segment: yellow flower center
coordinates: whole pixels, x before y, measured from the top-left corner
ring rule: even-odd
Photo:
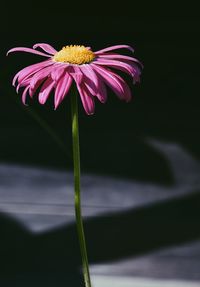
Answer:
[[[69,45],[71,46],[66,46],[64,47],[53,56],[53,60],[57,62],[61,62],[73,64],[77,64],[79,65],[89,63],[94,60],[95,56],[95,54],[90,50],[84,46],[80,45]]]

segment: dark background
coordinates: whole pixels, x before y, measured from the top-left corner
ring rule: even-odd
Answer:
[[[200,156],[200,115],[199,111],[200,97],[199,89],[200,39],[199,34],[200,22],[198,1],[61,1],[1,1],[0,19],[1,35],[0,66],[0,163],[15,163],[71,170],[72,166],[71,153],[71,128],[70,101],[67,97],[58,109],[54,111],[51,98],[45,106],[38,105],[36,95],[34,100],[29,102],[29,107],[24,107],[21,102],[21,92],[18,96],[10,83],[16,72],[26,66],[42,60],[42,57],[24,53],[15,53],[6,58],[6,53],[9,49],[17,46],[32,47],[35,43],[46,42],[58,49],[67,44],[81,44],[92,47],[93,51],[117,44],[127,44],[135,47],[135,56],[143,62],[144,68],[140,85],[132,86],[133,100],[128,104],[121,102],[110,90],[107,103],[103,105],[96,101],[96,113],[92,116],[87,116],[80,103],[81,165],[84,172],[118,176],[144,182],[171,186],[174,182],[172,171],[165,157],[148,143],[148,139],[155,139],[159,141],[172,142],[184,147],[197,161]],[[119,213],[91,219],[85,223],[88,231],[89,245],[93,247],[90,257],[93,262],[99,262],[104,254],[101,250],[103,243],[107,246],[106,253],[109,258],[103,257],[102,261],[140,254],[162,247],[199,238],[199,190],[193,195],[161,204],[131,210],[123,214]],[[44,234],[38,239],[27,233],[15,220],[2,215],[0,219],[0,226],[3,236],[0,252],[5,260],[0,263],[8,273],[5,286],[19,286],[14,283],[9,285],[8,278],[15,280],[9,269],[21,276],[17,266],[29,276],[30,271],[41,267],[41,275],[47,261],[54,262],[45,278],[53,278],[54,269],[60,269],[65,280],[65,262],[67,262],[69,272],[76,282],[70,286],[79,286],[79,279],[74,271],[80,261],[75,228],[74,224],[60,230]],[[39,115],[56,133],[58,138],[52,138],[40,125],[36,119]],[[120,241],[125,249],[125,254],[117,248]],[[99,242],[104,231],[106,235],[105,242]],[[26,267],[28,259],[31,266],[37,262],[36,266]],[[124,76],[127,81],[131,84],[130,78]],[[133,233],[129,228],[132,223]],[[41,286],[58,286],[51,284]],[[5,181],[9,182],[9,174]],[[116,254],[112,253],[112,246]]]
[[[135,48],[135,56],[144,63],[141,85],[131,86],[133,93],[133,101],[128,105],[118,100],[111,91],[106,105],[96,102],[96,112],[94,116],[87,116],[80,104],[80,115],[82,166],[83,170],[93,171],[154,180],[169,179],[169,171],[161,156],[144,142],[147,137],[178,142],[198,158],[200,154],[199,141],[199,122],[200,118],[199,107],[199,61],[200,57],[199,24],[200,23],[197,2],[171,1],[92,1],[60,1],[56,2],[38,1],[16,1],[11,4],[3,0],[1,14],[1,63],[0,86],[1,91],[0,106],[1,140],[0,161],[23,162],[55,167],[71,167],[70,158],[66,158],[55,142],[41,128],[30,113],[32,111],[37,112],[57,133],[68,149],[67,153],[71,155],[70,102],[67,98],[55,113],[51,100],[44,106],[40,106],[37,102],[37,95],[34,101],[29,101],[30,106],[24,108],[20,102],[20,97],[11,85],[11,81],[16,72],[27,65],[42,60],[42,57],[24,53],[13,54],[6,58],[5,53],[11,48],[17,46],[31,47],[35,43],[46,42],[58,49],[67,44],[82,44],[91,46],[94,51],[114,44],[129,44]],[[130,85],[130,80],[125,76]]]

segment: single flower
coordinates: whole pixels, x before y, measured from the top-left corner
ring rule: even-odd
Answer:
[[[106,85],[110,87],[121,100],[130,101],[131,97],[131,92],[129,87],[122,77],[115,73],[112,69],[123,71],[132,77],[134,83],[140,81],[140,77],[142,64],[135,57],[118,54],[112,51],[124,48],[134,52],[130,46],[124,45],[119,45],[113,46],[94,52],[88,47],[77,45],[64,46],[60,51],[56,51],[50,44],[40,43],[33,46],[33,48],[17,47],[8,51],[8,53],[21,51],[39,55],[49,58],[46,60],[29,66],[19,71],[15,76],[13,80],[14,87],[18,81],[16,89],[18,93],[19,88],[23,87],[22,102],[26,105],[26,98],[28,93],[31,99],[39,88],[38,97],[40,104],[45,104],[51,92],[55,89],[54,98],[54,103],[55,109],[58,107],[68,93],[73,81],[75,81],[84,108],[87,114],[93,114],[95,109],[94,97],[98,98],[99,102],[105,103],[107,99],[107,94]],[[38,48],[42,49],[43,52],[36,50]]]

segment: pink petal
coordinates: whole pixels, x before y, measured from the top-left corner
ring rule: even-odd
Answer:
[[[124,87],[122,83],[125,83],[123,79],[122,80],[121,76],[119,81],[119,76],[112,72],[104,68],[100,67],[96,65],[90,64],[94,66],[94,68],[97,72],[102,78],[107,85],[115,92],[120,99],[129,101],[129,95],[126,95],[124,89]]]
[[[49,76],[52,70],[52,67],[45,67],[45,68],[41,70],[34,74],[30,82],[30,85],[31,89],[34,89],[38,82],[42,80],[45,80],[46,77]]]
[[[61,64],[57,64],[59,65],[54,65],[54,66],[51,73],[51,78],[55,81],[57,82],[63,74],[67,66],[68,65],[63,64],[65,65]]]
[[[106,60],[105,58],[105,60],[101,58],[102,59],[97,59],[97,60],[93,62],[93,64],[98,65],[108,66],[122,71],[128,74],[133,77],[136,72],[136,70],[130,65],[126,63],[120,61],[110,60]]]
[[[26,100],[27,92],[29,88],[29,86],[27,86],[24,90],[22,96],[22,101],[25,106],[26,104]]]
[[[35,44],[33,47],[33,49],[39,48],[38,47],[42,49],[46,52],[52,55],[53,55],[58,52],[50,45],[45,43],[37,43],[39,44]]]
[[[92,85],[92,81],[89,79],[85,77],[83,79],[84,85],[92,96],[94,96],[98,98],[100,102],[104,103],[106,100],[105,92],[102,87],[100,90],[100,86],[98,90],[96,87],[97,86]]]
[[[71,65],[71,69],[70,74],[74,79],[76,83],[80,85],[82,83],[83,75],[79,67],[78,66],[74,66],[72,67]]]
[[[9,53],[16,52],[25,52],[39,55],[47,57],[51,57],[51,56],[41,52],[35,50],[30,48],[22,47],[18,47],[10,49],[7,53],[8,56]]]
[[[83,80],[84,84],[92,95],[95,96],[97,95],[97,89],[93,82],[88,78],[84,77]]]
[[[104,84],[97,75],[95,71],[92,69],[90,65],[82,65],[80,69],[84,75],[83,82],[84,80],[85,85],[91,94],[96,97],[103,103],[106,101],[106,90]]]
[[[99,87],[98,94],[95,96],[103,103],[105,103],[107,100],[107,91],[104,83],[102,79],[99,78]]]
[[[87,114],[90,115],[94,114],[95,108],[94,100],[92,96],[88,90],[83,83],[82,85],[81,83],[81,87],[80,85],[77,85],[78,90],[80,95],[83,106]]]
[[[57,109],[57,108],[62,101],[65,97],[69,91],[70,88],[73,80],[72,81],[72,77],[70,75],[66,74],[67,75],[62,76],[57,84],[55,91],[54,102],[55,109]]]
[[[114,45],[116,46],[112,46],[101,50],[95,52],[96,55],[100,54],[114,50],[121,49],[123,48],[128,49],[133,52],[134,52],[134,50],[131,46],[125,45]]]
[[[33,96],[36,92],[39,87],[44,81],[46,79],[42,78],[41,79],[37,81],[37,83],[33,86],[35,87],[31,87],[29,84],[30,88],[29,89],[29,94],[32,99]]]
[[[98,55],[98,58],[107,59],[114,60],[112,59],[117,59],[121,61],[121,60],[130,61],[137,63],[143,68],[143,64],[137,59],[136,58],[124,55],[116,54],[112,53],[114,54],[109,53],[107,54]]]
[[[99,86],[98,79],[96,75],[89,65],[84,65],[80,67],[80,70],[83,74],[83,78],[82,80],[89,91],[93,96],[96,96],[98,91]]]
[[[91,80],[98,89],[99,84],[97,75],[96,74],[93,70],[89,64],[84,64],[86,65],[82,65],[80,68],[80,69],[85,76],[90,79],[91,79]]]
[[[41,90],[38,97],[39,99],[40,104],[45,104],[45,103],[49,96],[54,86],[54,80],[53,82],[51,78],[48,78],[44,83],[42,87],[41,86]]]
[[[21,83],[17,85],[16,91],[18,94],[19,88],[24,87],[26,87],[28,85],[29,87],[30,83],[30,79],[27,79],[25,80],[21,82],[19,82]]]
[[[79,92],[83,106],[87,114],[90,115],[94,114],[95,107],[94,102],[94,100],[91,94],[87,88],[84,84],[83,79],[83,75],[78,67],[73,67],[75,71],[76,72],[71,74],[76,82],[77,88]]]
[[[49,60],[45,60],[45,61],[29,66],[19,71],[15,76],[12,83],[14,87],[15,85],[17,80],[17,78],[19,83],[21,82],[32,75],[37,72],[43,68],[47,66],[49,66],[53,64],[53,62]]]
[[[123,89],[124,99],[127,101],[125,102],[129,102],[132,98],[131,90],[130,89],[126,82],[118,75],[114,73],[111,72],[119,81],[120,82]]]

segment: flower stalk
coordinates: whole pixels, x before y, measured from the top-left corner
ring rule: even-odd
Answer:
[[[75,212],[77,229],[80,248],[82,261],[82,267],[85,285],[87,287],[91,287],[91,283],[89,269],[87,254],[86,244],[83,225],[81,210],[81,201],[80,180],[80,159],[79,138],[79,133],[78,116],[78,112],[77,93],[76,89],[72,89],[73,93],[71,97],[71,101],[72,123],[72,134],[73,152],[74,174],[74,180],[75,202]]]

